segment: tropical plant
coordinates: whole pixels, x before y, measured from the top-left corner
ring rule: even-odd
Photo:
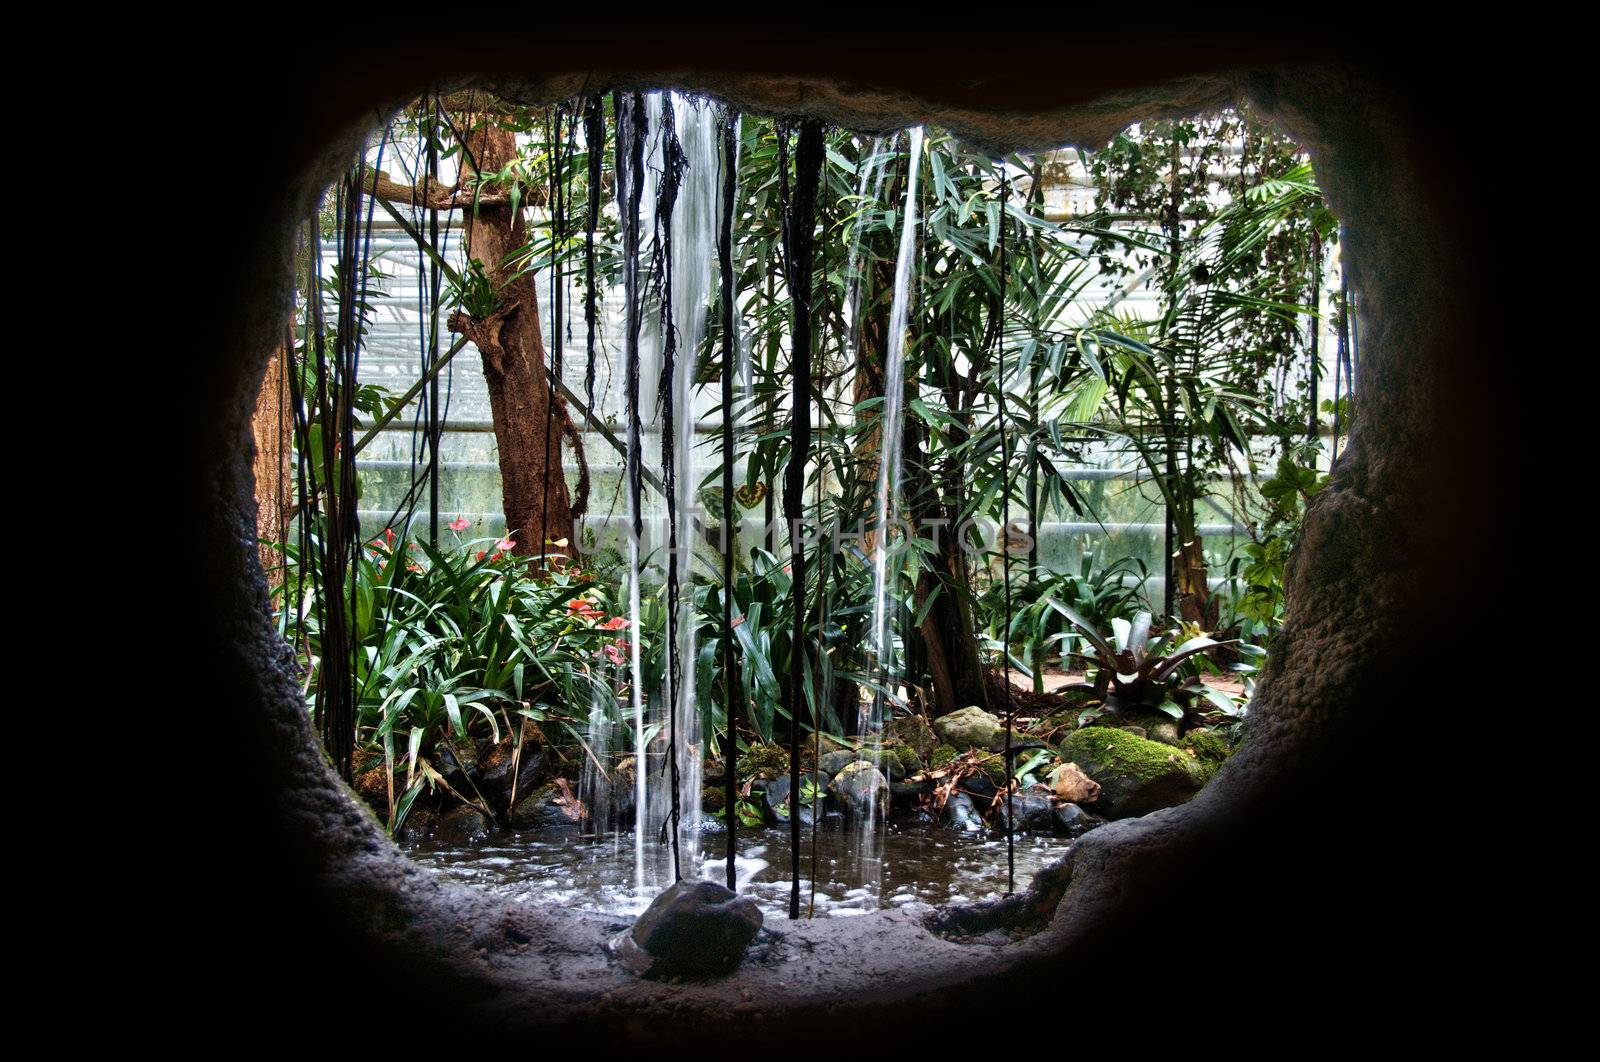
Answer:
[[[1225,644],[1187,627],[1152,636],[1152,613],[1141,611],[1132,620],[1114,619],[1110,639],[1085,619],[1066,608],[1065,615],[1080,631],[1092,652],[1071,654],[1092,669],[1094,681],[1067,687],[1092,692],[1101,702],[1099,710],[1128,716],[1157,711],[1183,722],[1197,699],[1203,699],[1225,714],[1238,715],[1238,707],[1230,696],[1205,684],[1198,674],[1184,664]]]
[[[286,637],[302,651],[310,711],[318,711],[316,674],[322,662],[320,617],[327,608],[343,608],[354,641],[353,678],[360,744],[380,751],[393,795],[397,770],[406,776],[390,808],[390,829],[398,829],[421,789],[442,783],[437,756],[457,743],[521,733],[521,718],[553,725],[577,741],[585,721],[571,706],[618,700],[601,663],[621,663],[628,620],[610,615],[607,591],[578,569],[538,570],[511,555],[512,537],[439,546],[386,530],[358,552],[344,601],[320,601],[321,587],[313,572],[302,566],[297,544],[288,544],[289,568],[279,620]]]
[[[1094,553],[1086,549],[1080,556],[1077,571],[1058,571],[1040,565],[1010,587],[1012,618],[1010,629],[1011,664],[1032,680],[1035,692],[1043,692],[1043,668],[1052,646],[1060,656],[1083,639],[1067,616],[1069,610],[1091,622],[1098,629],[1104,629],[1115,619],[1131,616],[1141,602],[1141,589],[1148,576],[1143,562],[1129,557],[1098,566]],[[986,642],[993,652],[1003,648],[1006,585],[995,581],[978,599],[980,616],[984,617]]]

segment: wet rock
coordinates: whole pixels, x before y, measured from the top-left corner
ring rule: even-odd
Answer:
[[[1096,726],[1073,732],[1062,745],[1062,757],[1078,764],[1102,788],[1095,810],[1111,818],[1132,817],[1185,802],[1199,790],[1207,775],[1187,751],[1136,736],[1120,729]]]
[[[768,782],[763,795],[766,816],[770,824],[783,825],[789,822],[790,777],[782,776]],[[809,826],[813,823],[814,810],[810,802],[804,799],[808,780],[817,784],[819,793],[825,793],[828,781],[827,777],[817,780],[812,774],[804,774],[802,778],[802,799],[799,811],[801,824]],[[820,805],[824,802],[819,799],[816,804]]]
[[[738,757],[736,769],[738,778],[742,781],[753,779],[767,781],[789,772],[789,759],[787,751],[775,744],[761,744],[748,749]]]
[[[933,728],[925,717],[919,713],[891,720],[885,727],[886,736],[897,741],[916,752],[919,758],[926,759],[933,751],[939,742]]]
[[[486,796],[492,794],[499,799],[502,805],[511,805],[534,790],[544,773],[545,758],[542,750],[525,747],[519,760],[511,746],[507,743],[494,746],[478,759],[479,785]],[[510,792],[514,777],[518,791],[514,796]]]
[[[889,782],[883,773],[869,763],[859,761],[848,765],[829,783],[828,791],[848,820],[862,819],[874,813],[881,817],[888,812],[889,804]]]
[[[622,964],[639,975],[653,979],[677,978],[701,979],[727,975],[737,968],[763,922],[761,912],[754,902],[712,881],[682,881],[670,887],[654,900],[630,930],[613,940],[612,952]]]
[[[1060,834],[1074,838],[1079,836],[1098,825],[1106,821],[1086,811],[1076,803],[1066,803],[1057,807],[1054,812],[1055,831]]]
[[[1100,785],[1092,779],[1075,763],[1070,762],[1060,765],[1051,775],[1051,787],[1057,799],[1076,804],[1093,803],[1098,799],[1101,789]]]
[[[913,807],[920,803],[922,799],[932,793],[935,784],[930,778],[917,781],[891,782],[890,795],[891,805],[895,807]]]
[[[437,823],[437,815],[431,809],[412,806],[402,824],[397,838],[401,843],[410,844],[429,838]]]
[[[1043,834],[1053,833],[1055,829],[1055,809],[1047,790],[1039,786],[1012,794],[1010,802],[1012,822],[1016,832]],[[997,825],[1004,829],[1007,803],[1003,800],[995,807],[998,818]]]
[[[842,750],[825,754],[818,762],[820,770],[831,777],[838,774],[852,763],[865,762],[877,767],[891,779],[896,781],[921,770],[921,761],[912,750],[903,746],[892,746],[877,750]]]
[[[435,749],[434,760],[439,773],[453,786],[460,788],[478,782],[478,759],[475,747],[470,742],[454,743],[441,742]]]
[[[959,751],[974,748],[989,750],[994,749],[997,741],[1003,741],[1004,725],[1000,719],[976,706],[971,706],[937,719],[931,724],[941,740]]]
[[[513,827],[524,830],[575,828],[578,822],[557,799],[565,796],[558,787],[548,784],[526,797],[513,808],[510,818]]]
[[[708,815],[722,810],[726,803],[726,792],[720,787],[707,785],[702,790],[702,810]]]
[[[983,819],[971,797],[961,792],[955,792],[949,798],[943,807],[942,818],[946,826],[963,831],[981,831],[984,827]]]
[[[441,816],[434,831],[435,840],[448,844],[468,844],[480,841],[487,837],[489,830],[489,822],[478,810],[463,805],[451,809]]]

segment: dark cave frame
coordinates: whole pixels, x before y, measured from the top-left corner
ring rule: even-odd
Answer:
[[[991,151],[1101,143],[1134,120],[1191,113],[1246,98],[1311,152],[1321,187],[1346,225],[1345,256],[1362,303],[1363,362],[1352,442],[1311,512],[1289,576],[1290,617],[1259,686],[1247,741],[1190,804],[1096,829],[1075,846],[1066,890],[1043,929],[1004,948],[949,941],[906,912],[768,926],[776,932],[732,978],[697,985],[643,983],[607,959],[600,946],[619,924],[603,916],[535,910],[440,879],[409,861],[324,763],[283,647],[267,619],[266,586],[257,559],[249,438],[253,400],[288,301],[292,232],[371,126],[405,89],[432,81],[424,66],[324,99],[294,97],[293,105],[327,112],[307,130],[322,143],[254,176],[269,205],[218,279],[218,320],[200,377],[182,476],[194,506],[196,615],[213,689],[246,752],[244,813],[275,874],[270,894],[290,898],[300,930],[325,934],[328,953],[366,962],[383,977],[430,988],[496,1026],[550,1027],[597,1040],[671,1035],[688,1040],[802,1035],[820,1020],[880,1032],[931,1019],[961,1001],[1015,993],[1148,939],[1133,927],[1193,881],[1214,881],[1215,864],[1255,831],[1274,837],[1282,822],[1259,818],[1260,809],[1311,806],[1366,729],[1382,723],[1416,629],[1461,605],[1449,588],[1479,540],[1470,532],[1487,504],[1488,441],[1474,430],[1490,353],[1467,250],[1419,116],[1382,71],[1326,59],[1296,66],[1274,48],[1212,72],[1168,68],[1152,88],[1078,88],[1079,98],[1022,104],[1004,92],[943,84],[933,73],[851,71],[849,56],[826,75],[724,73],[711,55],[695,74],[618,61],[617,73],[573,72],[542,79],[484,78],[483,87],[533,103],[611,87],[680,88],[718,97],[753,112],[810,114],[866,132],[934,122]],[[331,92],[340,72],[332,62],[311,80]]]

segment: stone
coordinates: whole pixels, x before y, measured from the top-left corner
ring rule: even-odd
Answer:
[[[534,792],[515,805],[510,816],[512,826],[518,829],[554,829],[576,827],[577,823],[555,799],[561,794],[558,786],[548,785]]]
[[[1187,751],[1143,738],[1112,727],[1096,726],[1076,731],[1062,743],[1062,757],[1078,764],[1102,789],[1095,810],[1111,819],[1133,817],[1185,802],[1200,789],[1207,777]]]
[[[1106,821],[1086,811],[1077,804],[1069,802],[1056,807],[1054,813],[1055,831],[1060,834],[1075,838]]]
[[[818,762],[819,769],[830,777],[838,774],[851,763],[864,762],[872,764],[888,775],[891,780],[900,780],[909,774],[919,773],[922,764],[913,751],[903,746],[892,746],[876,751],[872,750],[860,751],[846,749],[824,754]],[[908,771],[907,763],[912,765]]]
[[[788,773],[789,769],[789,759],[787,751],[775,744],[761,744],[749,748],[739,755],[736,766],[737,776],[740,781],[755,779],[766,781]]]
[[[960,751],[976,748],[993,751],[997,741],[1003,741],[1004,725],[1000,719],[976,706],[971,706],[934,720],[933,727],[942,741]]]
[[[971,797],[961,792],[955,792],[947,799],[942,812],[942,819],[948,827],[967,832],[981,831],[984,827],[983,819]]]
[[[1233,748],[1222,734],[1216,730],[1198,729],[1191,731],[1182,738],[1180,744],[1194,759],[1208,779],[1232,754]]]
[[[882,772],[869,763],[858,761],[846,766],[829,784],[828,791],[848,820],[858,820],[874,813],[880,818],[887,813],[889,806],[889,782]]]
[[[469,844],[483,840],[488,836],[489,823],[479,810],[462,805],[454,808],[440,816],[434,831],[434,838],[444,844]]]
[[[699,980],[727,975],[738,968],[748,947],[762,927],[763,917],[755,902],[715,882],[682,880],[660,893],[630,929],[612,941],[612,952],[622,964],[644,978]]]
[[[763,795],[765,813],[769,823],[775,825],[786,825],[789,821],[790,778],[786,775],[771,780],[766,785]],[[802,802],[800,809],[800,822],[808,827],[813,822],[814,810],[810,803]],[[805,793],[806,781],[816,781],[815,776],[808,773],[802,775],[802,793]],[[826,792],[828,778],[824,777],[819,782],[819,791]],[[825,801],[819,800],[817,805],[822,805]]]
[[[437,823],[437,815],[430,809],[413,806],[402,823],[397,838],[400,842],[408,844],[424,840],[430,836]]]
[[[1051,775],[1051,787],[1057,799],[1077,804],[1096,802],[1101,792],[1101,786],[1088,776],[1076,763],[1069,762],[1061,765]]]
[[[1179,745],[1179,721],[1164,713],[1151,711],[1142,711],[1109,717],[1107,721],[1113,718],[1125,729],[1140,731],[1137,735],[1155,741],[1175,746]]]
[[[938,738],[926,717],[918,712],[891,720],[885,727],[886,736],[901,743],[916,752],[919,758],[926,759],[938,744]]]
[[[1054,833],[1055,827],[1055,809],[1048,790],[1042,787],[1034,787],[1011,794],[1011,818],[1015,831],[1042,834]],[[1003,830],[1006,819],[1006,803],[1003,799],[995,808],[999,823]]]

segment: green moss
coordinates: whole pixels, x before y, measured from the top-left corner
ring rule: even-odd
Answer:
[[[979,769],[993,782],[998,786],[1004,787],[1008,780],[1008,773],[1006,768],[1005,757],[1001,754],[995,753],[981,758],[978,762]]]
[[[1185,735],[1180,746],[1192,756],[1207,780],[1213,775],[1234,751],[1228,741],[1219,732],[1208,730],[1194,730]]]
[[[924,762],[915,749],[907,745],[895,745],[885,747],[885,752],[892,754],[897,758],[905,776],[915,775],[924,769]]]
[[[775,744],[759,744],[745,751],[738,759],[738,777],[741,782],[754,778],[762,780],[770,780],[789,772],[789,758],[787,752],[781,747]]]
[[[711,786],[705,786],[702,792],[702,807],[707,812],[713,813],[721,810],[725,805],[725,794],[724,790]]]
[[[943,768],[956,758],[959,754],[953,746],[946,744],[936,746],[930,756],[928,763],[930,768],[935,769]]]
[[[1161,776],[1172,772],[1175,758],[1187,763],[1193,769],[1197,767],[1183,750],[1145,739],[1116,728],[1096,725],[1075,731],[1061,744],[1062,759],[1080,763],[1094,763],[1102,770],[1147,779]]]

